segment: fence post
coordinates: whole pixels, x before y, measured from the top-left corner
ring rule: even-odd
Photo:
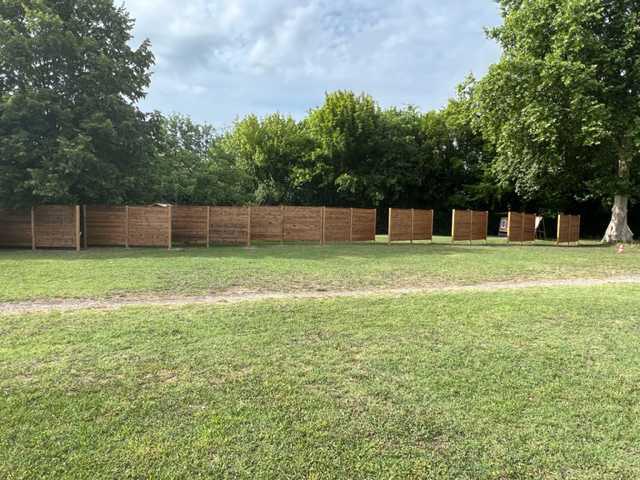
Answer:
[[[172,247],[172,207],[173,206],[169,205],[167,214],[168,216],[168,249],[170,250]]]
[[[125,207],[125,248],[129,249],[129,209],[128,205],[126,206]]]
[[[376,243],[377,241],[376,237],[377,229],[377,209],[373,209],[373,223],[372,221],[373,227],[373,233],[372,231],[373,237],[373,242]]]
[[[521,218],[522,219],[521,224],[522,222],[521,229],[521,245],[524,245],[525,225],[527,215],[526,213],[522,213]]]
[[[576,245],[580,245],[580,233],[581,219],[581,215],[579,215],[577,216],[578,224],[578,228],[576,241]]]
[[[83,205],[83,228],[82,233],[83,231],[84,248],[87,249],[88,247],[88,242],[87,221],[87,210],[86,205]]]
[[[559,213],[557,217],[556,239],[556,245],[559,245],[560,243],[560,234],[561,230],[560,226],[561,220],[561,214]]]
[[[285,240],[285,224],[286,220],[285,209],[286,209],[285,205],[281,205],[281,245],[283,245]]]
[[[469,245],[472,245],[473,235],[473,210],[469,210],[470,220],[470,226],[469,241]]]
[[[321,216],[320,220],[321,224],[321,233],[320,244],[323,245],[325,244],[325,208],[327,208],[323,206],[322,208],[321,206]]]
[[[353,208],[350,208],[350,225],[349,242],[352,243],[353,241]]]
[[[74,221],[75,227],[75,249],[78,253],[79,252],[81,247],[80,242],[80,206],[76,205],[74,209],[75,215]]]
[[[32,246],[32,250],[35,251],[36,249],[36,240],[35,219],[35,207],[31,206],[31,232]]]
[[[207,206],[206,209],[206,247],[209,248],[210,246],[210,206]]]
[[[251,246],[251,206],[247,206],[247,218],[248,216],[247,223],[247,239],[246,246],[249,247]]]
[[[453,209],[452,216],[452,220],[451,239],[451,243],[454,243],[455,239],[455,235],[456,215],[456,209]]]
[[[414,240],[414,210],[412,207],[411,212],[411,239],[410,243],[413,244]]]
[[[388,214],[388,244],[390,245],[392,241],[392,209],[390,206]]]

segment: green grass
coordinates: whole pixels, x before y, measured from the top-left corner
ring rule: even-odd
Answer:
[[[249,303],[230,306],[169,309],[134,308],[0,317],[0,478],[295,478],[628,479],[640,477],[640,286],[565,288],[514,292],[430,295],[395,298]],[[592,249],[568,251],[563,255],[589,255]],[[502,249],[483,254],[495,262]],[[514,249],[515,257],[529,255]]]
[[[260,245],[250,249],[239,247],[224,247],[165,250],[161,249],[92,249],[78,253],[67,251],[0,251],[0,301],[46,298],[78,298],[154,294],[195,294],[249,290],[254,291],[336,290],[372,288],[417,287],[440,285],[470,284],[488,281],[583,277],[601,278],[615,275],[640,274],[640,247],[628,248],[625,254],[617,255],[614,247],[600,247],[593,243],[579,248],[558,247],[548,244],[533,246],[507,246],[494,239],[490,245],[451,245],[441,238],[433,245],[396,244],[388,247],[385,243],[322,246],[314,245]]]

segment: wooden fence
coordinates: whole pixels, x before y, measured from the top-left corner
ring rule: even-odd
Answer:
[[[513,212],[509,212],[508,216],[507,235],[508,242],[534,242],[536,239],[536,215],[532,214]]]
[[[399,209],[389,208],[388,242],[403,241],[432,240],[433,236],[433,222],[434,214],[433,210],[403,209]]]
[[[30,247],[35,250],[37,248],[67,248],[80,249],[80,206],[47,205],[45,206],[37,206],[30,209],[0,209],[0,247]]]
[[[579,243],[580,237],[580,231],[581,217],[578,215],[571,215],[559,214],[557,221],[557,244],[564,243],[570,244],[573,243]]]
[[[484,211],[460,210],[453,210],[452,215],[452,228],[451,241],[468,241],[487,240],[488,232],[488,212]]]
[[[172,240],[172,207],[155,205],[153,206],[83,206],[83,221],[84,243],[85,247],[99,246],[148,247],[164,247],[171,248]]]

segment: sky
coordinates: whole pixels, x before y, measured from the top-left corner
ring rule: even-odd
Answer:
[[[276,111],[300,119],[312,108],[321,105],[326,92],[342,89],[371,94],[383,107],[415,105],[425,111],[444,106],[449,98],[455,95],[456,86],[471,72],[479,78],[499,57],[500,51],[496,43],[485,38],[484,28],[500,24],[499,8],[492,0],[179,0],[125,0],[125,6],[136,21],[134,43],[149,37],[156,58],[151,85],[141,107],[146,111],[159,110],[166,114],[182,113],[220,128],[229,127],[236,118],[252,113],[262,116]]]

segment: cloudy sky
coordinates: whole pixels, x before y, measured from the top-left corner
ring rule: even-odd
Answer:
[[[442,106],[455,92],[456,85],[470,72],[480,77],[499,56],[497,45],[485,38],[483,28],[500,23],[498,7],[492,0],[126,0],[125,5],[136,20],[136,42],[149,37],[156,60],[153,81],[143,108],[160,110],[165,113],[180,112],[221,127],[227,126],[237,117],[252,112],[261,115],[277,111],[300,118],[311,108],[322,103],[325,92],[342,89],[369,93],[384,106],[414,104],[425,110]]]

